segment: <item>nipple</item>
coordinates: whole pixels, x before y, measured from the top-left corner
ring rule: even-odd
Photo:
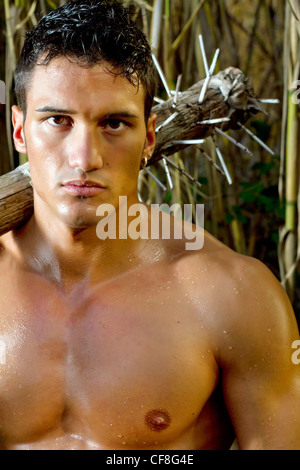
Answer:
[[[169,414],[165,411],[159,409],[157,410],[152,410],[147,413],[145,417],[145,422],[148,427],[153,431],[158,432],[160,432],[164,430],[170,425],[171,421]]]

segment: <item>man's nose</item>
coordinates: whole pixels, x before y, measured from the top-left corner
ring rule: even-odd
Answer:
[[[73,168],[79,168],[84,171],[88,171],[97,170],[103,167],[102,148],[100,141],[99,129],[92,129],[85,127],[78,128],[76,133],[72,133],[70,144],[69,155],[69,165]]]

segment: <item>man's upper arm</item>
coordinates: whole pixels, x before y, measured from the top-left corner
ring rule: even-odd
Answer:
[[[236,282],[235,295],[225,294],[227,301],[225,318],[229,318],[229,322],[225,323],[226,328],[220,334],[220,365],[222,369],[223,390],[226,403],[237,437],[241,449],[300,449],[300,365],[293,364],[292,357],[293,352],[292,345],[299,337],[296,320],[287,296],[279,283],[264,265],[255,260],[250,260],[243,276]]]

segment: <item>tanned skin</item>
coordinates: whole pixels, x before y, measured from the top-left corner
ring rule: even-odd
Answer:
[[[237,254],[206,233],[202,250],[186,251],[186,240],[98,239],[96,208],[102,204],[113,204],[118,214],[119,196],[127,196],[128,206],[138,202],[137,180],[142,156],[152,154],[155,143],[155,116],[151,115],[145,126],[143,88],[136,89],[126,78],[109,73],[103,64],[84,69],[66,58],[58,57],[45,66],[36,66],[28,92],[26,120],[18,107],[13,107],[14,140],[17,151],[28,154],[34,190],[34,216],[20,229],[1,236],[0,265],[0,339],[6,346],[5,360],[0,363],[0,447],[5,450],[32,449],[190,449],[229,449],[236,435],[241,449],[300,449],[300,407],[299,366],[292,364],[292,342],[300,338],[294,314],[284,290],[267,268],[257,260]],[[180,222],[171,218],[172,226]]]

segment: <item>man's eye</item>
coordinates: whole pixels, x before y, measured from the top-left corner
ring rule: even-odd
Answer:
[[[117,131],[122,130],[129,125],[125,122],[121,120],[115,119],[110,119],[102,122],[101,127],[107,130],[114,130],[112,131],[119,130]]]
[[[65,116],[57,115],[59,116],[52,116],[47,120],[51,123],[50,124],[57,126],[61,126],[70,124],[69,119]]]

